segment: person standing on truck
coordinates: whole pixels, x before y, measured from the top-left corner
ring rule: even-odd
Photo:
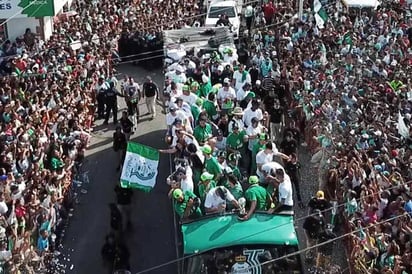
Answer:
[[[259,179],[257,176],[253,175],[254,176],[250,176],[248,181],[250,185],[248,189],[245,192],[245,196],[249,209],[246,215],[244,216],[239,219],[244,221],[249,219],[256,210],[267,210],[268,208],[268,204],[271,205],[272,201],[266,190],[266,189],[259,185]]]
[[[176,214],[180,216],[181,219],[194,219],[202,216],[202,213],[200,209],[200,200],[193,192],[188,190],[184,192],[181,189],[177,188],[172,191],[172,194],[174,201],[175,199],[174,207]]]

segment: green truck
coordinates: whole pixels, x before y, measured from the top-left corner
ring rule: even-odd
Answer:
[[[202,218],[182,223],[181,228],[183,245],[182,252],[183,259],[180,268],[182,274],[221,274],[225,273],[238,274],[262,274],[303,273],[301,258],[299,254],[293,254],[299,250],[299,243],[294,225],[293,214],[289,213],[273,215],[262,212],[256,212],[248,221],[238,221],[238,215],[230,213],[223,215],[209,215]]]

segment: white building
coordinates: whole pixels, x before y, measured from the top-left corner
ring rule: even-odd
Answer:
[[[47,40],[51,35],[53,31],[53,20],[54,16],[62,12],[64,6],[70,2],[69,0],[0,0],[0,36],[3,41],[7,39],[13,41],[18,37],[24,34],[26,29],[30,28],[32,32],[38,34],[43,39]]]

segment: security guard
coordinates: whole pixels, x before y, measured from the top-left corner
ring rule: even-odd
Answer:
[[[105,119],[104,124],[108,124],[108,121],[110,116],[110,112],[113,112],[113,123],[117,125],[117,110],[118,112],[117,105],[117,96],[125,97],[114,87],[114,82],[110,82],[109,84],[109,88],[105,91],[106,109]]]

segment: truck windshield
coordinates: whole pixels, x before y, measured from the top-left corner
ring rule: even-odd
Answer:
[[[187,259],[184,266],[185,274],[190,274],[194,273],[203,274],[221,273],[242,274],[250,274],[254,273],[259,274],[287,274],[301,273],[302,267],[301,261],[299,255],[291,256],[283,259],[270,262],[274,259],[298,251],[298,246],[288,246],[260,245],[256,246],[240,247],[238,246],[213,250]]]
[[[219,7],[211,7],[209,11],[208,17],[211,18],[219,18],[221,15],[226,14],[229,18],[236,17],[236,15],[235,8],[230,6],[221,6]]]

